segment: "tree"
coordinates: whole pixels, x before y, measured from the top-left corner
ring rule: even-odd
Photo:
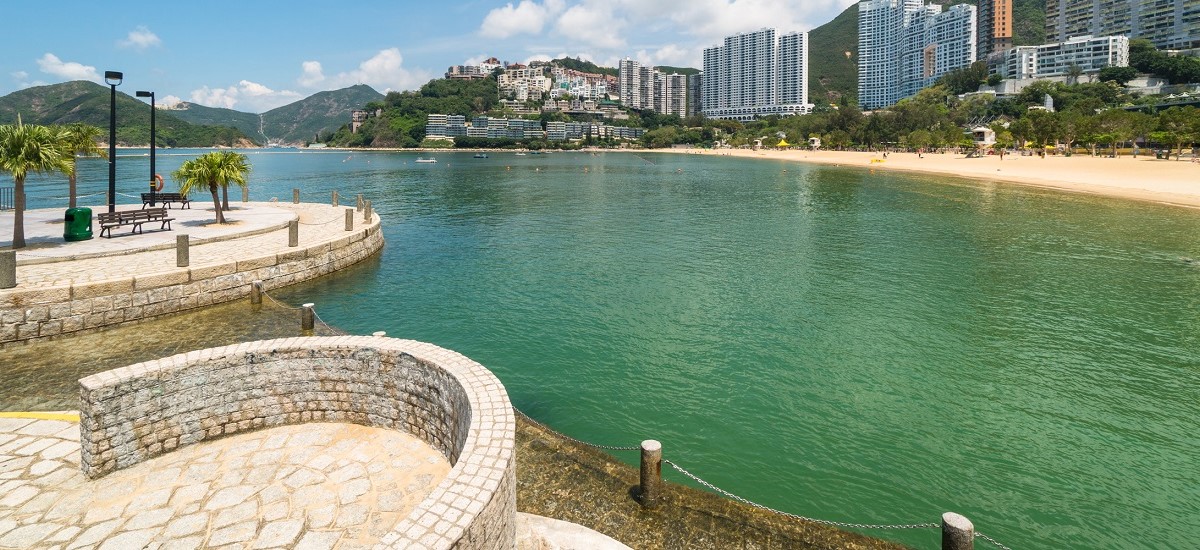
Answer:
[[[98,156],[102,158],[107,158],[106,152],[98,146],[96,139],[102,135],[100,128],[90,125],[79,123],[73,123],[65,127],[65,141],[64,145],[70,153],[69,161],[72,166],[68,174],[69,188],[69,208],[77,207],[77,181],[76,160],[77,156]]]
[[[1177,160],[1179,160],[1182,152],[1183,143],[1193,143],[1197,138],[1200,131],[1200,125],[1197,121],[1200,116],[1200,112],[1195,107],[1187,106],[1185,107],[1172,107],[1159,113],[1158,122],[1159,132],[1155,132],[1154,136],[1156,140],[1172,144],[1176,150]]]
[[[994,123],[989,127],[995,132],[996,140],[993,147],[998,153],[1002,162],[1005,150],[1013,145],[1013,136],[1009,129],[1001,123]]]
[[[218,225],[225,223],[221,203],[218,198],[218,187],[225,188],[232,182],[240,186],[246,186],[246,178],[250,170],[250,166],[245,155],[230,151],[220,151],[203,154],[196,158],[184,162],[179,169],[172,173],[172,178],[180,184],[180,193],[187,194],[202,187],[211,193]]]
[[[61,129],[37,125],[24,125],[18,115],[17,125],[0,125],[0,170],[11,173],[14,179],[14,229],[12,249],[25,248],[23,217],[25,206],[24,181],[30,171],[39,173],[49,171],[69,173],[73,170],[68,158],[69,153],[64,147],[65,137]]]
[[[1098,74],[1099,81],[1103,82],[1112,81],[1122,86],[1131,80],[1137,77],[1138,73],[1137,69],[1126,66],[1122,67],[1116,66],[1109,66],[1101,69]]]

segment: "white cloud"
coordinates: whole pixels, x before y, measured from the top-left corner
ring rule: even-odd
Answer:
[[[28,73],[24,71],[18,71],[11,73],[12,77],[17,80],[23,80],[28,78]]]
[[[565,4],[563,0],[545,0],[540,4],[533,0],[522,0],[515,6],[511,2],[500,8],[495,8],[488,13],[481,24],[479,32],[482,36],[492,38],[506,38],[520,34],[537,34],[541,32],[546,23],[550,20],[564,8]]]
[[[566,38],[599,48],[614,49],[625,47],[625,41],[621,35],[627,24],[626,20],[615,12],[609,2],[584,2],[569,9],[560,16],[554,29]]]
[[[321,63],[317,61],[306,61],[302,63],[302,75],[296,80],[301,86],[310,88],[315,86],[325,80]]]
[[[205,86],[191,92],[191,101],[204,106],[225,108],[251,112],[263,112],[295,101],[303,97],[297,92],[286,90],[273,90],[264,85],[246,80],[242,80],[236,85],[225,88],[212,88]]]
[[[174,107],[183,101],[180,97],[173,95],[168,95],[163,98],[157,100],[157,107],[162,108],[169,109]]]
[[[98,81],[100,77],[95,67],[91,66],[87,66],[76,62],[65,62],[51,53],[45,53],[37,62],[41,71],[48,74],[72,80],[87,80]]]
[[[403,57],[398,48],[390,48],[381,51],[371,58],[362,62],[356,70],[340,73],[336,76],[327,80],[326,89],[346,87],[357,84],[366,84],[382,92],[397,90],[413,89],[427,82],[432,76],[429,72],[422,70],[410,70],[403,67]]]
[[[138,26],[137,28],[129,32],[126,39],[118,41],[118,45],[124,48],[131,48],[139,50],[144,50],[150,47],[161,45],[161,39],[154,33],[144,26]]]
[[[693,63],[698,56],[697,52],[686,49],[676,44],[668,44],[654,51],[640,50],[633,57],[644,64],[657,65],[678,66],[687,66]]]

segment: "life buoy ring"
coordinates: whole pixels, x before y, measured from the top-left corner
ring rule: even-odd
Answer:
[[[160,193],[163,189],[164,185],[164,180],[162,176],[158,174],[154,174],[154,180],[156,184],[155,191]]]

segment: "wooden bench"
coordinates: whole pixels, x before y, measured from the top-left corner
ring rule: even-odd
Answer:
[[[169,223],[175,218],[167,217],[167,208],[148,208],[148,209],[98,213],[97,218],[101,228],[100,236],[108,238],[112,237],[111,230],[116,227],[131,226],[131,233],[142,233],[142,224],[149,222],[161,222],[161,230],[172,230]]]
[[[180,203],[182,208],[186,208],[190,209],[190,199],[185,195],[178,193],[155,192],[153,198],[155,203],[163,203],[169,209],[171,203]],[[151,205],[151,193],[141,193],[141,197],[143,202],[143,208]]]

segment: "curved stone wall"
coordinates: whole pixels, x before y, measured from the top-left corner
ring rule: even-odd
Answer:
[[[381,249],[385,243],[377,216],[371,224],[344,237],[289,251],[258,256],[248,253],[246,259],[222,264],[180,268],[128,278],[42,288],[19,289],[0,293],[0,349],[13,343],[53,337],[147,320],[159,316],[243,298],[249,295],[251,281],[262,280],[267,290],[322,276],[366,259]]]
[[[101,373],[81,379],[81,415],[82,467],[87,477],[96,478],[184,446],[242,431],[308,422],[345,422],[405,431],[441,451],[453,465],[450,473],[416,509],[381,540],[390,548],[513,548],[515,544],[516,500],[514,443],[515,421],[505,389],[489,370],[458,353],[426,343],[379,337],[348,336],[271,340],[197,351]]]

